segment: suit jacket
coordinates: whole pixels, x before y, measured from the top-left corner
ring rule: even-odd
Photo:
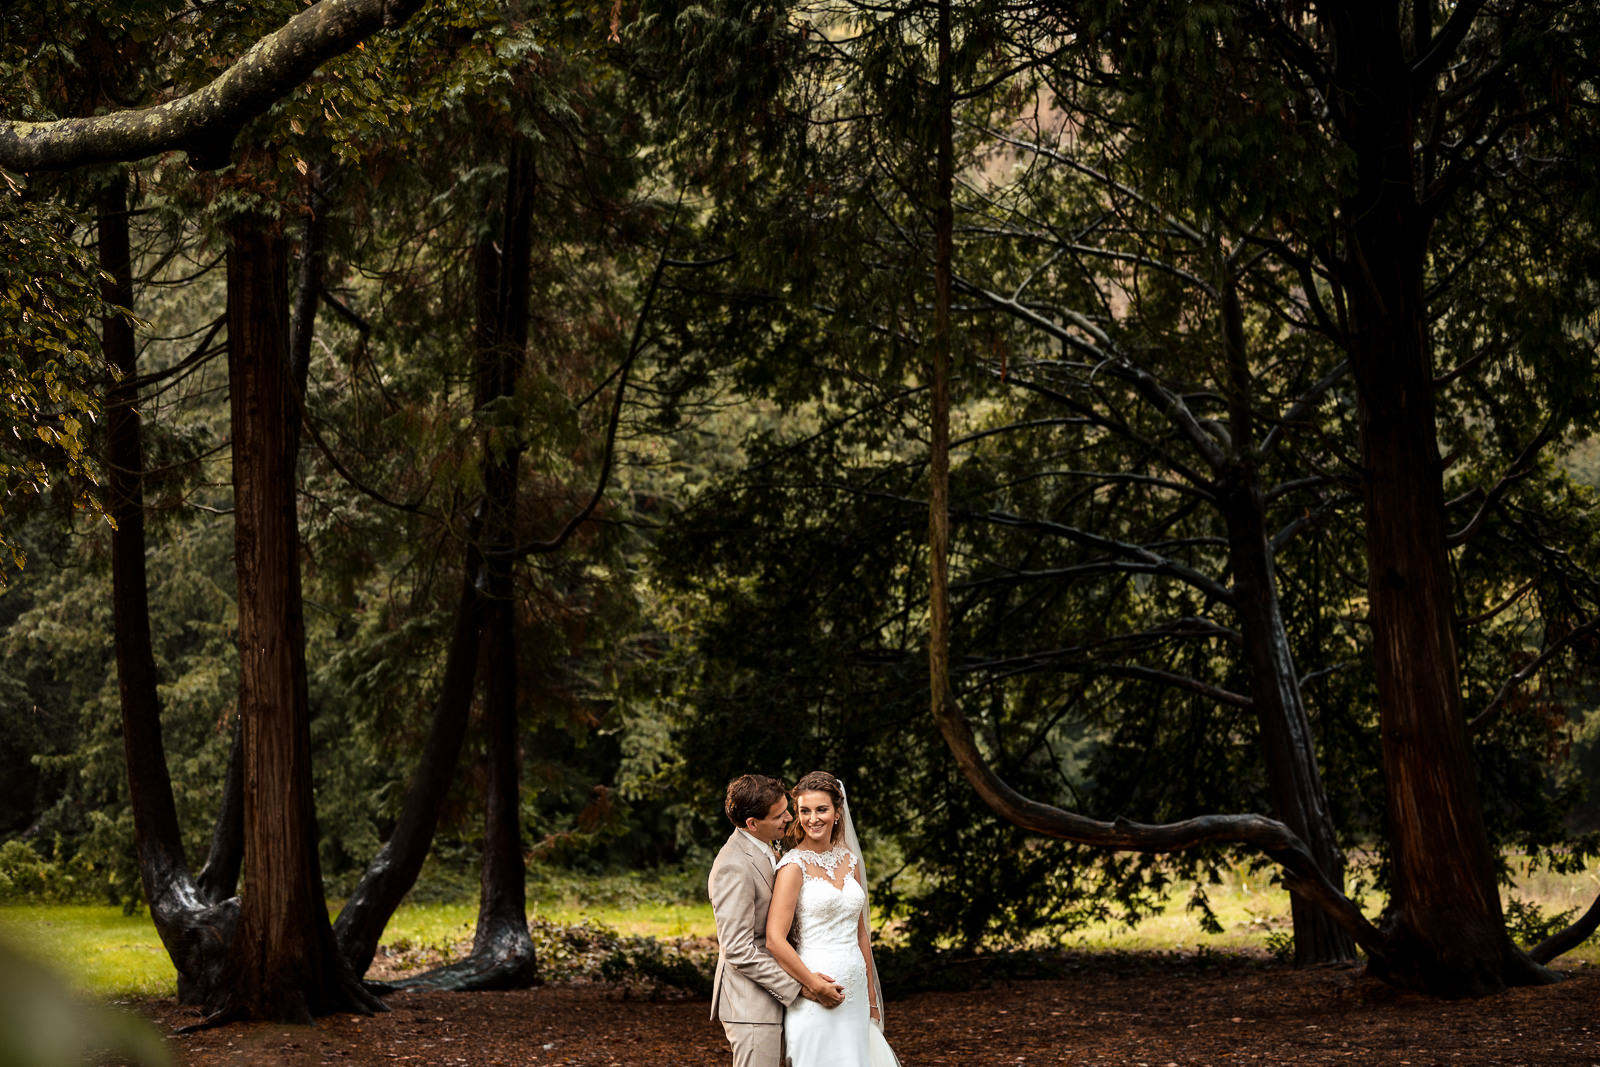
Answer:
[[[782,1024],[784,1009],[798,998],[802,987],[767,951],[765,930],[775,874],[769,855],[750,836],[735,829],[721,849],[710,871],[708,887],[717,929],[719,952],[713,987],[710,1019],[726,1022]]]

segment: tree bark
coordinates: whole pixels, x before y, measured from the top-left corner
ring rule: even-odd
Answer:
[[[374,33],[401,25],[421,6],[422,0],[320,0],[259,41],[212,82],[190,94],[154,107],[39,123],[0,120],[0,166],[16,171],[58,171],[103,162],[132,161],[178,148],[189,153],[191,164],[203,170],[225,166],[236,134],[246,122],[266,112],[271,105],[301,83],[325,61],[349,50]]]
[[[148,609],[141,428],[137,387],[137,352],[131,323],[119,314],[103,319],[102,342],[107,361],[118,372],[108,389],[106,424],[107,509],[113,523],[111,538],[114,630],[124,749],[141,880],[154,925],[178,973],[180,998],[195,1003],[215,982],[236,915],[236,902],[221,903],[198,893],[187,864],[164,749],[158,681]],[[103,298],[110,304],[131,309],[133,298],[126,176],[119,171],[101,192],[97,224]]]
[[[1505,929],[1469,746],[1461,697],[1444,517],[1443,466],[1437,444],[1429,315],[1424,290],[1432,212],[1418,201],[1414,93],[1397,4],[1354,5],[1332,14],[1342,126],[1356,159],[1355,194],[1340,208],[1347,252],[1343,278],[1349,310],[1349,351],[1357,389],[1369,597],[1386,790],[1386,813],[1391,862],[1391,897],[1383,928],[1391,945],[1388,976],[1401,984],[1453,995],[1475,995],[1554,978],[1514,946]]]
[[[485,721],[487,726],[489,771],[486,790],[484,854],[473,956],[494,963],[498,976],[494,984],[505,989],[538,981],[536,954],[528,933],[525,890],[526,870],[521,839],[520,802],[521,761],[518,740],[518,671],[515,634],[514,550],[517,543],[517,486],[521,449],[518,441],[489,466],[485,482],[486,623],[483,656]],[[510,152],[497,282],[496,333],[480,351],[479,398],[482,405],[513,394],[524,363],[528,335],[531,268],[531,221],[534,174],[528,147],[517,142]]]
[[[364,975],[370,966],[383,931],[394,912],[414,884],[429,851],[436,828],[440,807],[453,779],[469,719],[484,620],[484,600],[476,585],[481,578],[481,557],[475,545],[469,544],[451,641],[426,743],[407,789],[406,798],[394,831],[368,867],[333,927],[341,951],[355,974]]]
[[[270,220],[245,214],[231,223],[227,255],[230,394],[239,616],[240,710],[244,741],[244,881],[238,926],[229,950],[225,979],[208,1001],[213,1020],[247,1017],[303,1022],[337,1011],[371,1012],[383,1006],[361,986],[336,947],[322,891],[314,806],[294,478],[296,441],[290,432],[295,406],[289,375],[286,241]]]
[[[518,472],[522,451],[516,430],[490,428],[484,432],[483,589],[484,629],[481,659],[488,766],[479,910],[472,953],[467,959],[412,978],[401,985],[462,991],[524,987],[539,982],[537,955],[527,928],[525,870],[521,833],[518,673],[515,633]],[[532,244],[531,226],[535,173],[529,147],[518,141],[510,149],[500,235],[485,234],[476,251],[476,400],[480,411],[513,395],[524,364],[528,337]],[[506,434],[496,446],[494,435]]]
[[[1278,596],[1272,558],[1267,543],[1261,494],[1253,469],[1239,471],[1221,500],[1227,522],[1236,611],[1251,674],[1252,706],[1257,719],[1260,745],[1275,816],[1301,839],[1332,885],[1343,890],[1344,858],[1338,845]],[[1323,910],[1299,896],[1290,895],[1296,966],[1353,960],[1354,946],[1347,933]]]
[[[229,760],[224,782],[222,802],[213,828],[207,860],[196,879],[202,898],[212,904],[236,895],[243,859],[244,815],[244,758],[242,725],[235,720]]]
[[[1241,305],[1233,278],[1226,275],[1221,285],[1221,335],[1227,370],[1232,455],[1215,488],[1227,529],[1235,609],[1251,676],[1252,703],[1275,816],[1303,841],[1332,885],[1343,890],[1344,863],[1323,785],[1309,721],[1281,607],[1256,456],[1254,401]],[[1290,895],[1296,966],[1353,960],[1356,950],[1348,934],[1323,910],[1299,895]]]

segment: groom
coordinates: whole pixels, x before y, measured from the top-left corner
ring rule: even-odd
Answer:
[[[825,983],[809,990],[782,969],[766,948],[766,925],[776,867],[775,844],[791,820],[785,788],[773,778],[746,774],[729,782],[724,809],[734,828],[711,868],[708,886],[717,929],[719,952],[712,995],[711,1020],[721,1020],[733,1052],[734,1067],[780,1067],[784,1010],[801,995],[833,1008],[842,1001],[843,990],[827,975],[818,975]]]

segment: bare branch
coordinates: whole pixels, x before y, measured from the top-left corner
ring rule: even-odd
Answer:
[[[1600,620],[1595,620],[1575,628],[1546,647],[1542,653],[1525,667],[1507,679],[1486,707],[1468,722],[1468,733],[1474,733],[1494,721],[1498,716],[1510,695],[1526,681],[1539,671],[1545,664],[1575,639],[1600,629]]]
[[[1457,6],[1444,26],[1428,45],[1426,52],[1413,63],[1411,73],[1414,85],[1421,86],[1435,78],[1442,71],[1465,38],[1473,22],[1484,6],[1486,0],[1465,0]]]
[[[1262,441],[1260,451],[1263,455],[1271,448],[1282,427],[1292,425],[1309,419],[1324,396],[1334,385],[1347,378],[1350,372],[1349,361],[1341,362],[1326,375],[1311,386],[1294,403]]]
[[[593,492],[585,507],[572,517],[554,538],[522,545],[514,550],[517,555],[548,553],[560,549],[577,529],[591,517],[604,495],[615,457],[615,443],[631,369],[644,345],[645,330],[666,268],[670,265],[667,249],[663,248],[651,277],[635,327],[628,352],[617,375],[616,391],[608,424],[602,464]]]
[[[1062,536],[1077,543],[1112,553],[1120,557],[1149,565],[1155,571],[1178,579],[1192,586],[1217,602],[1229,605],[1233,603],[1232,591],[1200,572],[1156,553],[1143,546],[1120,541],[1065,524],[1042,519],[1032,519],[1010,512],[991,510],[986,512],[961,512],[962,516],[1013,526],[1034,529]]]
[[[397,501],[363,482],[338,459],[319,431],[315,422],[305,409],[303,400],[297,392],[295,396],[301,407],[302,424],[318,449],[333,468],[352,488],[391,509],[421,515],[434,515],[431,511],[423,506],[432,487],[431,479],[413,501]]]
[[[1459,624],[1465,626],[1475,625],[1489,620],[1497,616],[1519,601],[1526,593],[1537,585],[1539,581],[1539,576],[1535,576],[1521,585],[1500,603],[1480,613],[1458,619]]]
[[[1489,514],[1513,484],[1532,473],[1534,469],[1533,460],[1541,449],[1557,436],[1557,423],[1555,415],[1551,415],[1541,430],[1528,444],[1513,462],[1495,486],[1489,491],[1475,514],[1461,530],[1449,535],[1447,543],[1452,549],[1470,540],[1476,533]]]

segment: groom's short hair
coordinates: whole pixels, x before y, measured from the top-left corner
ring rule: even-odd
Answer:
[[[746,774],[733,779],[728,786],[725,801],[725,812],[734,826],[744,828],[747,819],[754,818],[759,820],[765,817],[778,800],[786,797],[786,790],[781,782],[763,775]]]

